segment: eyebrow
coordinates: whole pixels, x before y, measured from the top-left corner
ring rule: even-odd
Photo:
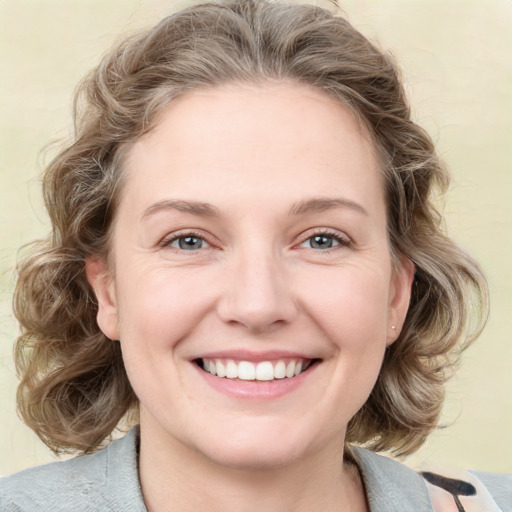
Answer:
[[[158,212],[168,210],[174,210],[198,216],[209,217],[220,217],[220,211],[214,206],[208,203],[196,201],[180,200],[174,200],[171,199],[159,201],[150,206],[143,213],[142,220]],[[310,213],[319,213],[328,210],[338,208],[349,208],[368,216],[368,211],[360,204],[350,200],[342,198],[311,198],[293,204],[289,212],[290,215],[304,215]]]
[[[302,215],[310,213],[319,213],[328,210],[338,208],[348,208],[356,211],[366,216],[369,215],[368,211],[360,204],[351,200],[343,198],[313,198],[298,202],[293,205],[290,210],[290,215]]]
[[[198,216],[209,217],[216,217],[220,216],[219,210],[211,204],[203,202],[182,200],[163,200],[153,204],[144,211],[141,218],[144,219],[158,212],[168,210],[174,210]]]

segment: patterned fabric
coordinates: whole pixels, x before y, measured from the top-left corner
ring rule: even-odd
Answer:
[[[430,471],[421,473],[426,482],[427,487],[433,507],[435,512],[502,512],[502,509],[498,506],[485,486],[477,477],[468,471],[452,469],[452,470],[443,470],[442,474]]]

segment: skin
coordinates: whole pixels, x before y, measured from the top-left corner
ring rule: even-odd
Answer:
[[[347,108],[308,86],[287,83],[254,87],[233,85],[194,91],[171,102],[152,131],[132,145],[126,160],[126,179],[114,225],[111,255],[113,273],[101,258],[89,258],[86,272],[99,300],[98,324],[109,338],[120,341],[128,377],[140,401],[141,447],[139,472],[145,500],[150,511],[193,510],[243,511],[366,510],[364,493],[357,469],[342,459],[347,422],[365,402],[377,378],[386,348],[398,335],[408,307],[413,271],[410,261],[393,266],[386,231],[386,210],[382,179],[371,139]],[[214,350],[266,355],[269,351],[291,351],[320,361],[292,391],[278,397],[251,399],[229,396],[211,387],[193,360]],[[180,238],[192,233],[198,239],[194,250],[180,249]],[[332,248],[317,247],[311,237],[323,233]],[[208,203],[216,214],[192,207],[182,201]]]

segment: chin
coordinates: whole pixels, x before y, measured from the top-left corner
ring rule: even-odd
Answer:
[[[302,450],[295,450],[290,447],[277,447],[264,443],[254,443],[250,446],[235,446],[230,443],[223,443],[216,446],[214,450],[210,450],[205,455],[213,462],[221,466],[235,470],[242,471],[260,471],[277,469],[291,465],[301,456],[297,453]]]
[[[312,438],[301,436],[300,429],[295,429],[289,425],[281,425],[277,428],[272,428],[268,425],[254,425],[255,428],[238,428],[226,429],[222,434],[220,439],[218,435],[205,437],[196,446],[208,459],[217,464],[237,470],[263,470],[276,469],[291,465],[308,454],[315,451],[315,446],[311,445]]]

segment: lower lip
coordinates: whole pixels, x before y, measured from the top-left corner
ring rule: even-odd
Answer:
[[[319,363],[315,363],[305,371],[299,375],[291,378],[277,379],[270,381],[247,381],[230,379],[222,377],[215,376],[203,370],[196,365],[197,370],[203,379],[215,390],[229,396],[240,399],[265,400],[278,398],[294,391],[306,381],[310,375],[314,373]]]

